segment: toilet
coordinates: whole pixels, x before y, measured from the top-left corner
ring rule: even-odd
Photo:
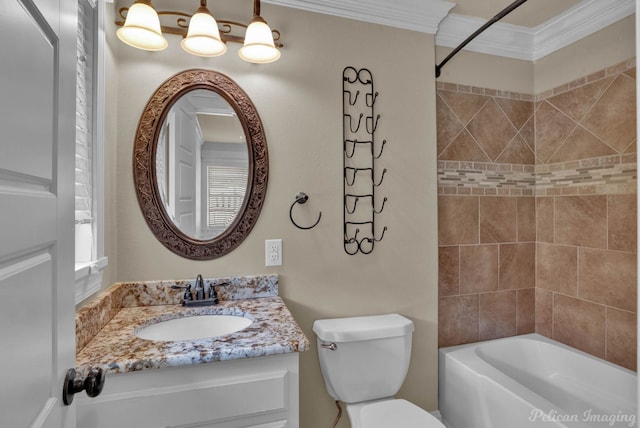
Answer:
[[[317,337],[319,360],[326,387],[330,396],[345,403],[351,424],[351,428],[441,428],[445,427],[437,418],[419,407],[405,400],[393,398],[404,382],[409,366],[414,326],[412,321],[398,314],[316,320],[313,325],[313,330]]]

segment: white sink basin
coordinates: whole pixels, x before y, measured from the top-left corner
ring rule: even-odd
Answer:
[[[226,315],[198,315],[172,319],[152,324],[135,332],[136,336],[145,339],[157,341],[178,341],[193,340],[230,334],[241,330],[247,327],[252,323],[251,319],[242,316]]]

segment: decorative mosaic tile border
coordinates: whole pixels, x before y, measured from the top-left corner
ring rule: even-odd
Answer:
[[[440,90],[453,91],[463,93],[468,93],[480,95],[526,101],[534,101],[535,99],[534,95],[507,91],[485,88],[446,82],[436,82],[436,89]]]
[[[492,164],[472,162],[438,161],[438,194],[479,195],[520,196],[541,196],[583,194],[621,194],[636,193],[637,177],[637,154],[627,154],[602,157],[554,164],[538,165]]]
[[[545,196],[550,196],[578,194],[621,194],[636,193],[637,179],[637,172],[636,153],[624,155],[616,155],[554,164],[540,165],[536,166],[536,195]]]
[[[523,165],[469,162],[447,161],[438,161],[438,185],[440,194],[481,195],[524,196],[533,196],[535,191],[535,170],[533,165]]]

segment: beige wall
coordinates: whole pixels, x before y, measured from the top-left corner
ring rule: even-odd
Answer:
[[[399,311],[416,322],[412,367],[400,395],[430,410],[437,407],[437,226],[434,57],[439,63],[449,52],[447,48],[434,48],[432,36],[263,4],[263,14],[273,27],[281,29],[285,46],[280,62],[264,66],[248,65],[236,57],[238,45],[230,45],[228,54],[218,59],[197,59],[180,50],[178,37],[169,36],[170,48],[160,54],[136,51],[115,40],[113,27],[107,30],[111,54],[107,76],[106,213],[105,250],[110,260],[105,282],[194,277],[198,272],[207,276],[241,274],[279,273],[281,294],[311,341],[316,342],[310,326],[318,318]],[[139,116],[153,90],[174,73],[193,67],[211,68],[229,75],[249,94],[261,115],[267,134],[271,168],[268,193],[261,217],[248,239],[235,252],[214,261],[194,262],[175,256],[156,241],[140,214],[132,183],[132,143]],[[371,68],[380,95],[376,111],[382,115],[378,135],[389,140],[382,162],[390,170],[380,191],[390,198],[381,223],[390,228],[372,256],[347,256],[342,249],[342,185],[341,72],[348,65]],[[633,18],[628,18],[535,63],[463,51],[445,67],[439,81],[528,94],[539,93],[584,74],[633,56]],[[330,426],[336,410],[325,390],[314,349],[301,355],[301,426],[309,428]],[[312,231],[297,230],[288,220],[288,209],[298,191],[309,193],[310,201],[296,211],[302,223],[307,210],[311,221],[322,210],[322,222]],[[276,268],[264,267],[264,239],[283,238],[284,266]],[[225,2],[211,9],[229,19],[246,20],[247,11]],[[422,51],[425,56],[413,59],[411,52]],[[348,427],[346,414],[338,427]]]
[[[178,37],[169,36],[170,47],[162,53],[141,52],[118,43],[117,75],[107,77],[117,79],[117,138],[107,143],[117,146],[116,166],[109,165],[109,185],[116,188],[116,199],[107,199],[110,230],[108,242],[118,242],[109,255],[117,265],[117,281],[163,279],[221,275],[275,273],[280,275],[280,294],[313,344],[312,351],[301,354],[301,426],[308,428],[331,426],[336,409],[325,389],[317,359],[312,323],[318,318],[396,312],[409,316],[416,324],[411,368],[400,395],[429,410],[437,408],[437,241],[435,100],[433,36],[263,4],[263,14],[272,26],[281,30],[285,47],[280,61],[263,67],[245,63],[236,56],[238,45],[230,45],[226,56],[212,60],[192,57],[180,50]],[[211,68],[229,75],[248,93],[261,115],[268,141],[270,164],[269,188],[261,216],[250,236],[234,252],[217,260],[198,262],[179,258],[157,242],[141,216],[132,183],[132,143],[140,113],[155,88],[174,73],[193,67]],[[376,89],[380,94],[375,109],[381,116],[377,137],[389,140],[381,161],[389,171],[379,192],[390,198],[379,221],[390,229],[371,255],[346,255],[342,241],[342,71],[345,66],[368,67],[373,73]],[[294,227],[288,219],[288,209],[299,190],[311,196],[309,202],[296,210],[301,222],[314,218],[322,210],[322,220],[316,228],[305,232]],[[283,238],[283,267],[264,267],[264,239]],[[242,10],[228,18],[243,20],[247,11]],[[339,427],[348,427],[346,414]],[[420,58],[413,57],[416,51],[424,53]]]
[[[462,50],[455,56],[441,69],[441,75],[436,81],[445,82],[519,93],[533,94],[533,67],[531,62]],[[436,62],[440,64],[452,50],[451,48],[436,46]]]
[[[539,94],[574,80],[591,74],[600,70],[605,66],[617,64],[635,56],[635,14],[617,22],[560,50],[540,59],[534,63],[534,93]]]

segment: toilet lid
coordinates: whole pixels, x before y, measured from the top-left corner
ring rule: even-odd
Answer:
[[[415,405],[403,399],[395,399],[374,403],[366,406],[361,409],[361,426],[364,428],[393,428],[397,427],[410,428],[444,428],[444,425],[435,417],[429,413]]]

